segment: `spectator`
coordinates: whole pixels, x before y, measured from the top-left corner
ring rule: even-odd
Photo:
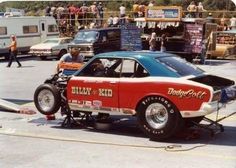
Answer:
[[[167,41],[166,34],[162,34],[161,39],[161,45],[160,50],[161,52],[165,52],[166,50],[166,45]]]
[[[202,48],[200,58],[200,64],[205,64],[205,59],[209,44],[210,40],[210,35],[207,39],[203,39],[202,42]]]
[[[95,2],[90,6],[90,10],[92,14],[93,22],[96,23],[97,22],[97,18],[98,12],[97,3]]]
[[[97,5],[99,19],[100,21],[99,25],[101,26],[103,23],[103,16],[104,18],[103,13],[104,11],[103,7],[102,2],[99,2],[98,7]]]
[[[230,20],[230,29],[232,30],[236,30],[236,19],[234,15]]]
[[[75,16],[77,12],[77,11],[76,7],[72,4],[72,5],[68,7],[69,11],[70,18],[70,22],[73,27],[75,26]]]
[[[152,1],[150,1],[148,5],[148,7],[153,7],[154,6],[154,2]]]
[[[77,20],[79,24],[79,26],[82,26],[83,22],[82,23],[83,19],[83,15],[82,14],[79,6],[76,7]]]
[[[60,6],[56,9],[57,18],[59,23],[62,21],[60,20],[64,18],[63,14],[64,10],[64,7]]]
[[[206,23],[214,23],[214,18],[212,17],[212,13],[208,13],[208,16],[206,18]]]
[[[151,37],[149,41],[149,45],[150,47],[149,46],[150,51],[156,51],[157,44],[156,39],[157,37],[155,32],[154,31],[151,35]]]
[[[195,18],[196,16],[195,11],[196,13],[197,8],[194,1],[192,1],[187,8],[187,10],[189,13],[190,17],[191,17]]]
[[[133,8],[132,11],[133,9],[133,14],[134,18],[137,18],[138,17],[139,7],[138,3],[136,2],[135,2],[132,8]]]
[[[197,14],[196,12],[197,16],[197,17],[202,18],[203,11],[204,13],[206,11],[203,6],[201,1],[200,3],[199,1],[198,6],[196,6],[196,10]]]
[[[11,36],[11,44],[7,47],[9,47],[10,55],[10,57],[7,67],[10,67],[13,61],[13,58],[18,64],[18,68],[22,66],[21,64],[17,58],[17,45],[16,36],[12,35]]]
[[[65,35],[66,33],[67,25],[67,21],[66,17],[64,17],[60,19],[59,24],[59,30],[62,35]]]
[[[50,15],[53,16],[56,20],[57,21],[58,21],[57,18],[56,8],[57,9],[55,6],[52,6],[50,11]]]
[[[139,12],[138,13],[139,17],[144,17],[145,15],[146,5],[145,7],[144,3],[141,3],[139,6]]]
[[[219,28],[221,31],[227,31],[229,28],[227,24],[226,23],[226,19],[224,17],[220,19],[220,23]]]
[[[112,23],[114,27],[117,27],[119,24],[119,18],[120,17],[116,16],[114,17],[113,18],[113,19]]]
[[[125,4],[121,4],[120,8],[119,6],[120,14],[120,22],[122,25],[125,24],[126,9],[124,5]]]
[[[45,9],[45,16],[50,16],[50,12],[51,10],[50,6],[47,6]]]
[[[109,27],[113,26],[113,15],[110,15],[110,16],[107,21],[108,28]]]
[[[87,19],[87,14],[89,10],[89,9],[84,2],[83,4],[80,8],[79,12],[81,15],[83,19],[82,20],[82,24],[85,25],[86,23],[85,24],[85,19]]]

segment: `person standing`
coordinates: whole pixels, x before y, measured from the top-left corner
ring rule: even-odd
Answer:
[[[13,61],[13,58],[18,64],[18,68],[22,66],[18,59],[17,58],[17,44],[16,37],[15,35],[11,35],[11,44],[9,46],[10,56],[9,61],[7,67],[10,67]]]
[[[124,5],[125,4],[121,4],[120,8],[119,6],[120,14],[120,24],[122,25],[126,24],[125,23],[126,9]]]
[[[149,44],[150,48],[149,46],[150,51],[156,51],[157,42],[156,41],[156,37],[157,37],[155,32],[154,31],[151,35],[151,37],[149,41]]]
[[[196,6],[194,1],[192,1],[187,8],[187,10],[189,13],[190,17],[195,18],[196,16],[196,14],[197,6]]]
[[[98,12],[97,4],[98,3],[94,2],[93,3],[90,7],[90,11],[92,15],[93,19],[93,23],[96,24],[97,24],[97,20]]]
[[[202,40],[202,48],[200,56],[200,64],[205,64],[205,60],[208,48],[210,40],[210,36],[213,36],[211,35],[207,38]]]
[[[80,56],[80,50],[77,48],[71,48],[69,53],[66,54],[62,56],[57,65],[56,70],[58,73],[60,69],[60,66],[61,64],[66,62],[73,63],[83,63],[84,58],[81,54]]]
[[[203,6],[202,2],[199,2],[197,7],[196,5],[196,14],[197,16],[195,17],[199,18],[197,17],[202,18],[203,14],[203,12],[207,12],[206,11]]]
[[[236,17],[234,15],[230,20],[230,29],[232,30],[236,30]]]
[[[161,52],[165,52],[166,50],[166,45],[167,41],[166,34],[162,34],[161,39],[161,45],[160,50]]]
[[[135,2],[132,7],[133,13],[133,17],[136,18],[138,17],[139,7],[139,6],[138,2]]]

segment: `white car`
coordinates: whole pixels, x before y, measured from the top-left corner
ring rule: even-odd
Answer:
[[[72,40],[72,38],[70,37],[65,37],[61,38],[56,38],[48,39],[41,43],[34,45],[31,47],[30,48],[29,54],[33,55],[34,56],[38,56],[43,60],[44,60],[48,57],[55,56],[59,59],[65,54],[68,52],[68,45]]]

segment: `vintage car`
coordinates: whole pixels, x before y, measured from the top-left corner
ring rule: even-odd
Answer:
[[[97,112],[112,114],[127,114],[135,116],[141,128],[148,137],[158,140],[169,138],[179,131],[183,124],[186,120],[190,121],[192,120],[200,122],[204,116],[217,111],[219,102],[221,98],[221,89],[233,85],[235,82],[221,77],[210,75],[206,73],[192,64],[175,55],[166,53],[145,51],[118,51],[99,54],[94,57],[71,76],[58,80],[57,84],[54,80],[48,80],[36,89],[34,97],[34,101],[37,108],[41,113],[47,115],[55,113],[62,107],[74,112],[78,111],[86,113]]]
[[[68,45],[72,40],[72,38],[70,37],[64,37],[62,38],[56,38],[48,39],[41,43],[34,45],[31,47],[30,48],[29,54],[40,57],[40,59],[44,60],[48,57],[55,56],[59,59],[62,56],[67,53],[68,49]]]

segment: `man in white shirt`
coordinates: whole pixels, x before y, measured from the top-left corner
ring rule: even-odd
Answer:
[[[125,23],[126,9],[124,5],[122,3],[120,7],[119,6],[120,12],[120,18],[121,24],[124,24]]]
[[[236,18],[233,16],[230,20],[230,26],[231,30],[236,30]]]
[[[119,17],[118,16],[114,16],[113,19],[113,25],[114,27],[118,26],[119,22]]]

